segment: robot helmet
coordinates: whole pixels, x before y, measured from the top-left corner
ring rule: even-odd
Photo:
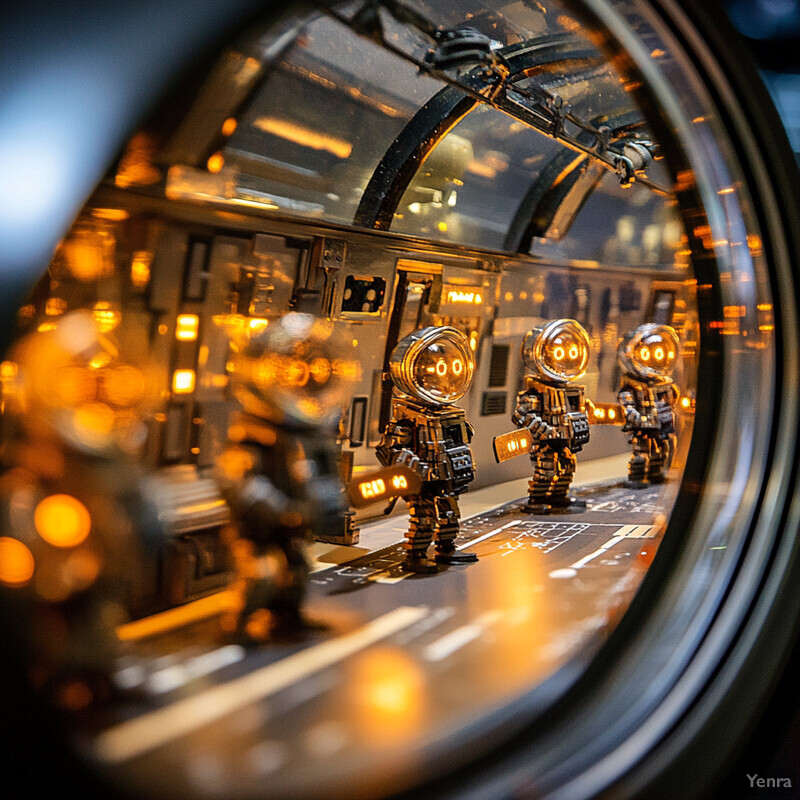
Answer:
[[[306,313],[289,312],[252,338],[232,362],[231,385],[235,396],[247,412],[277,424],[298,427],[323,426],[336,423],[346,400],[347,384],[359,377],[360,368],[356,359],[347,357],[346,348],[331,322]]]
[[[535,373],[547,380],[559,382],[567,382],[576,380],[585,374],[588,364],[590,349],[590,341],[584,328],[574,319],[557,319],[535,328],[527,333],[522,344],[521,353],[524,364]]]
[[[672,372],[679,350],[680,344],[677,334],[673,328],[663,324],[648,323],[640,326],[622,338],[618,348],[618,360],[622,369],[627,373],[644,379],[665,378]]]
[[[411,333],[396,345],[390,356],[390,373],[395,386],[405,394],[431,405],[449,405],[460,399],[469,388],[474,370],[474,360],[468,337],[460,330],[447,326],[432,326]]]
[[[153,387],[146,370],[121,359],[119,345],[89,311],[75,311],[63,316],[47,330],[34,332],[19,343],[12,356],[19,364],[19,379],[12,407],[18,407],[24,426],[40,435],[55,437],[87,453],[111,454],[118,450],[136,452],[144,441],[146,430],[143,420],[153,400]]]

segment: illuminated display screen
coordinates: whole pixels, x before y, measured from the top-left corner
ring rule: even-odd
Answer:
[[[501,463],[515,457],[529,452],[533,439],[531,433],[526,429],[519,429],[514,431],[494,437],[493,446],[496,462]]]
[[[472,287],[457,286],[450,284],[445,284],[443,292],[443,302],[451,304],[479,305],[483,303],[483,296],[480,289]]]
[[[401,466],[392,466],[354,478],[348,485],[347,490],[349,503],[355,508],[360,508],[378,502],[400,496],[419,493],[421,486],[421,478],[417,473],[407,467]]]

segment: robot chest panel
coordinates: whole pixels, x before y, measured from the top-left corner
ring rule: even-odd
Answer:
[[[433,479],[461,480],[470,480],[473,472],[473,459],[467,440],[466,426],[463,418],[457,417],[452,419],[434,420],[418,429],[419,456],[431,466]]]
[[[543,407],[547,421],[557,429],[562,438],[568,440],[572,447],[580,447],[588,442],[589,434],[588,417],[583,408],[583,387],[571,387],[567,389],[550,389],[543,396]]]

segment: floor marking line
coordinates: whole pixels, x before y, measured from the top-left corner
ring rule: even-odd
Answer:
[[[457,550],[461,550],[469,546],[473,546],[482,541],[508,528],[519,524],[520,520],[515,520],[498,528],[484,534],[477,538],[464,543],[456,547]]]
[[[577,569],[582,567],[587,563],[597,557],[605,553],[609,549],[624,539],[624,536],[615,536],[595,551],[577,561],[569,566],[572,568]]]
[[[440,661],[481,636],[489,625],[495,622],[502,614],[498,611],[489,611],[481,615],[472,622],[455,629],[429,645],[423,650],[423,657],[429,661]]]
[[[413,573],[404,572],[398,575],[392,576],[389,570],[381,570],[375,573],[371,573],[368,579],[369,581],[384,584],[395,584],[411,576]],[[464,548],[472,546],[508,528],[518,524],[520,520],[516,520],[486,533],[475,539],[467,541],[456,547],[456,550],[463,550]]]
[[[204,619],[228,611],[235,610],[241,602],[238,593],[231,589],[227,589],[195,601],[137,620],[120,625],[117,629],[117,634],[120,640],[129,641],[144,638]]]
[[[308,648],[232,681],[210,688],[165,707],[117,725],[101,733],[94,742],[94,751],[99,758],[109,763],[123,762],[156,748],[275,693],[301,679],[319,671],[419,621],[430,612],[427,606],[401,606],[350,633]]]

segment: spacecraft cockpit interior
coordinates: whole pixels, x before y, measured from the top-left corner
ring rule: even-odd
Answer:
[[[419,796],[588,797],[637,771],[632,742],[644,745],[646,720],[662,742],[686,709],[669,704],[692,674],[711,675],[709,627],[751,547],[766,491],[787,499],[778,421],[785,413],[792,354],[775,325],[792,317],[791,292],[781,293],[781,217],[767,214],[771,195],[757,147],[703,59],[709,47],[691,38],[683,11],[666,3],[547,0],[334,0],[268,4],[233,37],[159,96],[119,151],[17,311],[2,365],[0,589],[24,679],[84,768],[122,796],[211,799]]]

